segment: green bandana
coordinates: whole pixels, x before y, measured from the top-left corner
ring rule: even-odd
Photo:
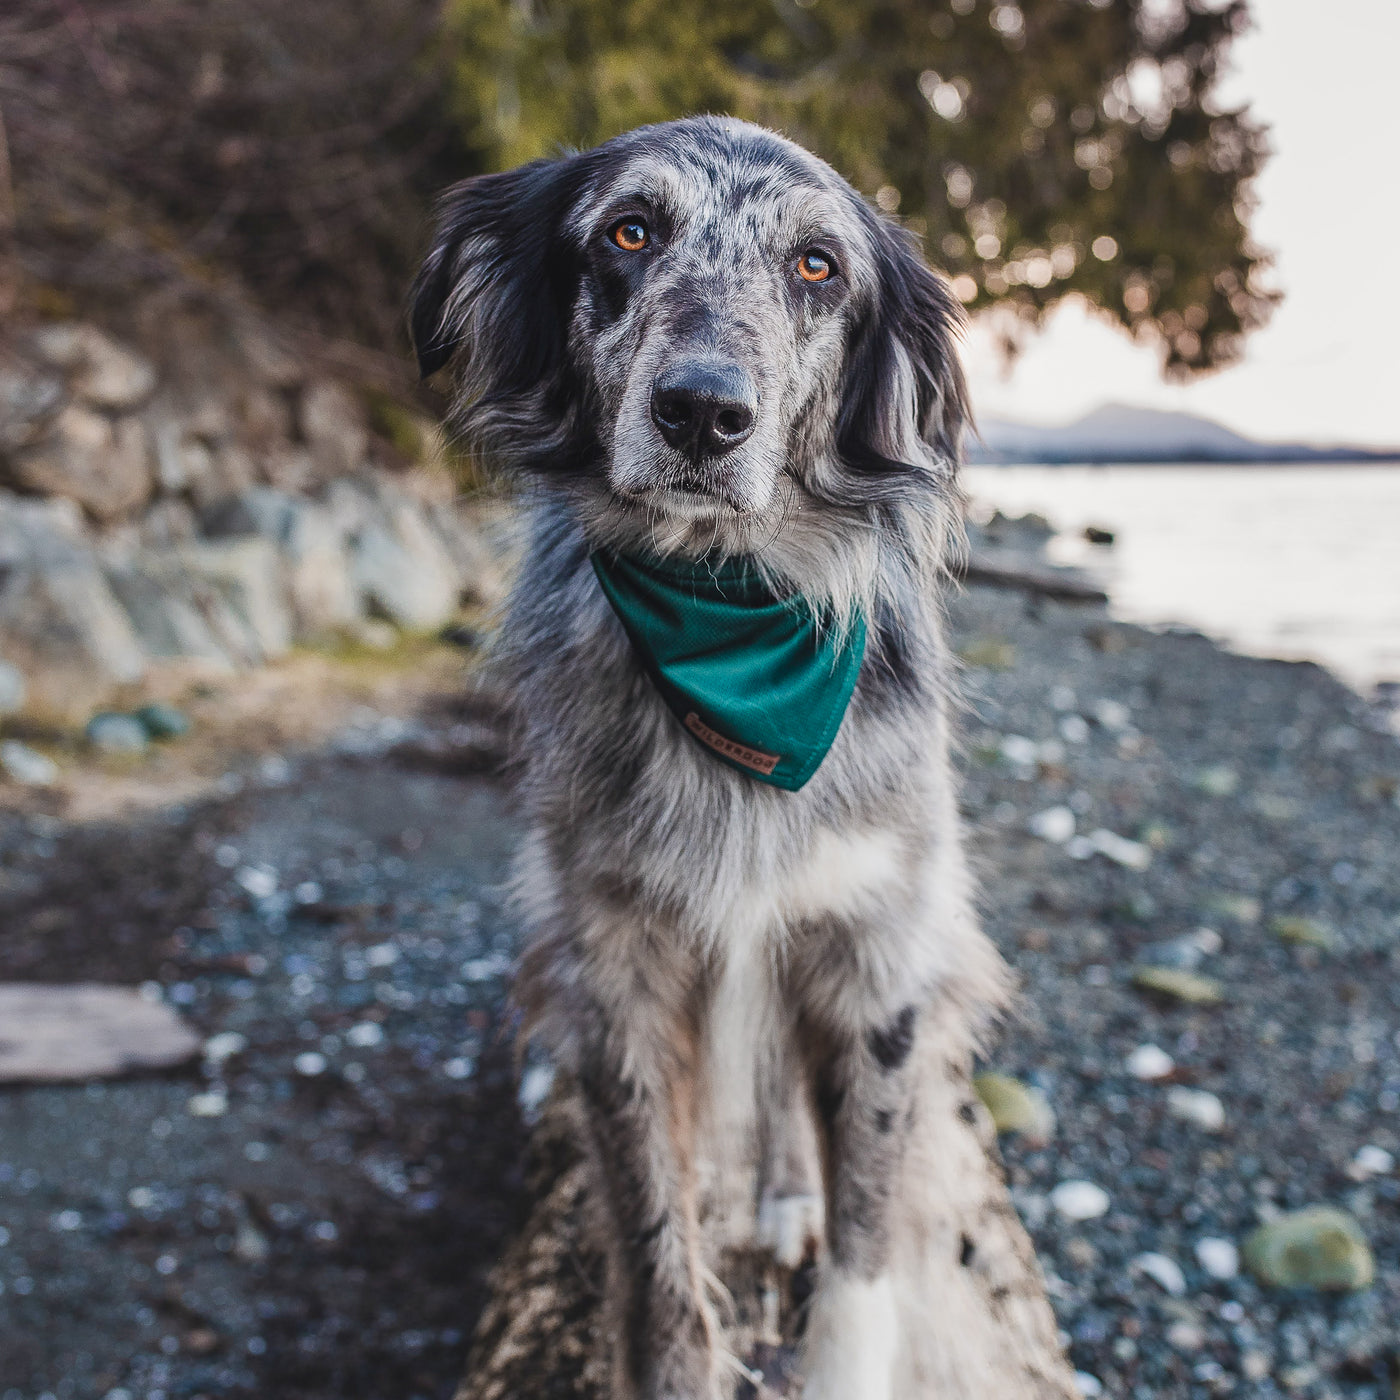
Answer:
[[[647,560],[595,552],[591,557],[599,582],[660,694],[691,735],[723,761],[756,779],[789,790],[799,790],[812,776],[833,744],[854,689],[865,648],[866,626],[862,615],[843,636],[800,595],[780,599],[745,558],[735,558],[717,566],[679,559]]]

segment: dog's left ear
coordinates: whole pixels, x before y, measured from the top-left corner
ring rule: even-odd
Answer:
[[[886,480],[929,475],[946,481],[954,475],[960,462],[962,433],[971,415],[956,343],[966,318],[948,284],[925,264],[910,234],[866,209],[877,265],[878,293],[848,352],[845,395],[838,415],[837,442],[842,461],[865,477]]]
[[[410,330],[421,373],[426,379],[463,349],[465,376],[476,394],[498,398],[527,392],[549,376],[563,355],[563,305],[568,293],[570,261],[562,249],[559,232],[564,211],[573,189],[572,168],[578,157],[567,156],[469,180],[448,191],[439,204],[434,242],[415,282],[411,297]]]

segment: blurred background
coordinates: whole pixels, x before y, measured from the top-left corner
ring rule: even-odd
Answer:
[[[1025,1009],[990,1050],[980,1085],[1085,1395],[1365,1397],[1400,1395],[1400,748],[1400,415],[1388,231],[1399,219],[1390,70],[1400,19],[1392,0],[797,0],[689,5],[610,0],[10,0],[0,11],[0,1400],[451,1395],[492,1266],[529,1196],[522,1141],[550,1082],[546,1064],[513,1071],[502,998],[519,939],[496,889],[515,836],[498,779],[500,711],[475,673],[512,565],[513,503],[438,433],[442,398],[415,380],[402,311],[437,193],[452,181],[693,111],[728,111],[787,131],[916,233],[970,314],[966,353],[979,420],[968,472],[973,550],[950,617],[966,673],[965,808],[985,877],[984,918],[1026,988]]]

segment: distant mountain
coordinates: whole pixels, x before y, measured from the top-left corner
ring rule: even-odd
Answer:
[[[1210,420],[1188,414],[1112,404],[1100,407],[1068,426],[1040,427],[993,418],[979,422],[981,439],[969,442],[969,460],[984,463],[1150,463],[1193,462],[1244,463],[1382,461],[1400,460],[1400,449],[1379,450],[1345,446],[1320,447],[1307,444],[1257,442]]]

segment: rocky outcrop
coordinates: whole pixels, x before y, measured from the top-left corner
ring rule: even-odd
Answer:
[[[68,719],[80,719],[117,687],[168,664],[225,671],[263,664],[298,644],[356,635],[373,618],[413,632],[439,628],[466,603],[491,602],[501,590],[502,564],[480,507],[463,507],[445,472],[411,461],[373,431],[359,393],[341,381],[308,367],[264,326],[205,323],[164,327],[157,352],[143,353],[91,325],[72,323],[40,326],[0,347],[0,663],[18,676],[28,709]],[[425,443],[432,435],[426,422],[414,425]]]

